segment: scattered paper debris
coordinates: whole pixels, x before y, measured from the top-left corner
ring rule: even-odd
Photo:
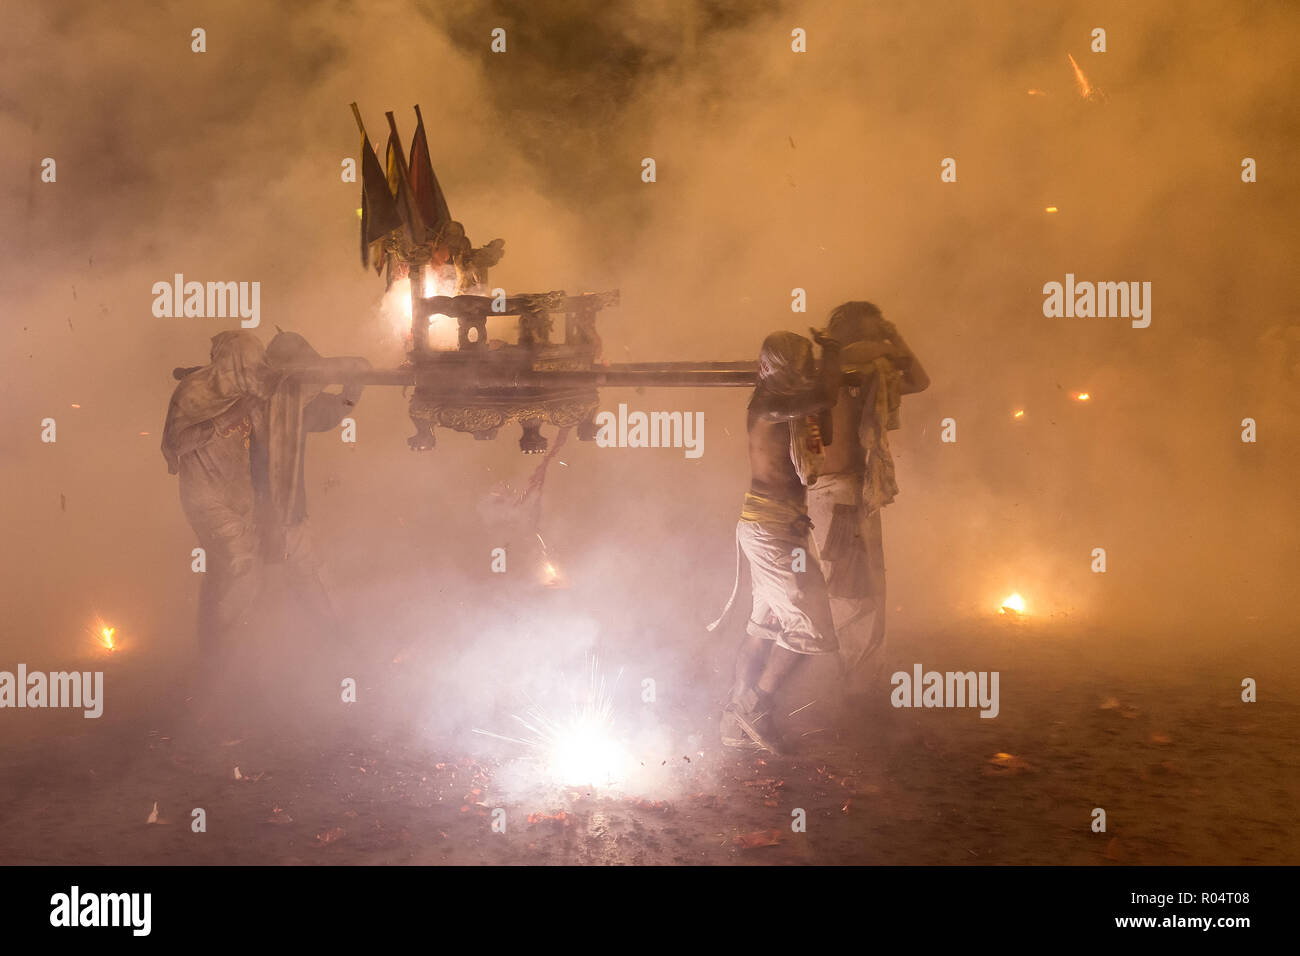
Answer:
[[[780,844],[781,831],[777,829],[770,829],[737,835],[733,840],[733,844],[742,849],[750,849],[776,846]]]

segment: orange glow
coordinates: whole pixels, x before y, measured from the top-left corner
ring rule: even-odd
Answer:
[[[391,333],[401,339],[409,336],[412,318],[409,277],[394,282],[381,301],[380,311]],[[455,350],[459,341],[458,323],[454,318],[440,314],[434,314],[431,318],[429,338],[429,347],[435,350]],[[442,279],[434,269],[428,269],[425,273],[424,296],[451,296],[455,294],[454,281]]]
[[[116,628],[107,626],[101,626],[99,630],[99,641],[107,650],[112,651],[116,650],[116,645],[114,637]]]
[[[1092,96],[1093,92],[1093,88],[1073,57],[1067,53],[1067,56],[1072,67],[1081,97],[1086,99]]]
[[[1047,94],[1045,92],[1036,88],[1030,88],[1027,93],[1032,96],[1042,96]]]
[[[1013,418],[1017,419],[1021,419],[1025,416],[1025,412],[1022,408],[1013,412]]]
[[[543,579],[544,586],[551,588],[567,588],[568,584],[562,573],[552,561],[548,560],[543,562],[543,570],[544,574]]]
[[[1074,396],[1076,400],[1082,402],[1086,402],[1090,400],[1090,394],[1086,392],[1080,392]]]
[[[1057,206],[1047,206],[1045,210],[1048,213],[1055,213],[1059,210]]]
[[[1009,613],[1016,616],[1022,615],[1026,613],[1026,603],[1023,597],[1017,592],[1012,592],[1002,603],[998,613],[1005,615]]]
[[[80,404],[74,403],[70,406],[75,409],[80,409]]]

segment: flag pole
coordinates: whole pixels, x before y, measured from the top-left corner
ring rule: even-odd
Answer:
[[[358,128],[364,138],[368,139],[364,124],[356,102],[349,104]]]
[[[424,244],[424,235],[416,236],[413,226],[423,226],[413,202],[408,179],[407,163],[393,112],[388,110],[385,114],[395,146],[395,156],[400,186],[398,200],[405,208],[404,222],[408,239],[404,256],[409,279],[412,319],[411,329],[413,350],[417,353],[427,352],[430,321],[429,314],[423,303],[424,295],[424,271],[429,255]]]

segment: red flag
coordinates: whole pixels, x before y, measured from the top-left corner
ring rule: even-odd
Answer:
[[[409,168],[409,183],[416,205],[425,224],[437,235],[451,219],[446,200],[432,168],[428,143],[420,109],[418,104],[415,108],[418,124],[412,143]]]

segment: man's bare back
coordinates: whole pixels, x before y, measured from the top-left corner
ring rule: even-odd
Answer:
[[[794,420],[817,415],[835,404],[839,393],[840,373],[837,342],[818,336],[823,345],[823,361],[819,375],[812,359],[811,341],[803,340],[808,347],[805,366],[800,370],[805,387],[798,391],[776,394],[760,387],[756,389],[748,410],[747,425],[751,471],[751,492],[768,498],[796,503],[802,507],[806,501],[806,488],[793,462],[791,452],[791,424]]]
[[[790,419],[766,416],[751,407],[747,422],[752,493],[773,499],[793,501],[801,505],[806,502],[806,489],[793,465],[790,447]]]

